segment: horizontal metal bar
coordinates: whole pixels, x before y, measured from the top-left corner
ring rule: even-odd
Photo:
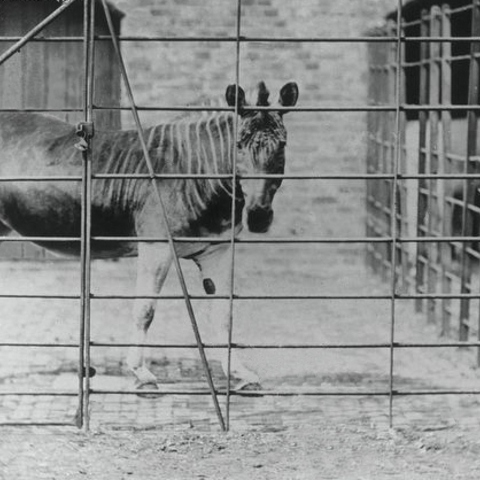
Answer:
[[[250,106],[242,108],[245,111],[265,111],[288,112],[361,112],[376,111],[380,112],[387,111],[395,111],[397,107],[389,105],[324,105],[326,106],[309,107],[305,106],[293,107],[266,107]],[[161,111],[174,112],[187,112],[210,111],[227,111],[234,112],[234,109],[230,107],[191,106],[140,106],[136,107],[138,111],[151,112]],[[130,107],[118,106],[100,106],[96,105],[94,110],[123,111],[128,111]],[[475,108],[473,105],[469,108]]]
[[[385,179],[390,180],[395,178],[394,174],[384,173],[350,174],[333,173],[335,174],[251,174],[237,175],[236,178],[240,179],[266,179],[303,180],[377,180]],[[82,177],[76,176],[10,176],[6,177],[0,177],[0,182],[80,182]],[[453,179],[457,180],[466,179],[480,179],[480,174],[450,174],[446,173],[438,174],[400,174],[395,177],[402,180],[427,179]],[[230,179],[234,176],[230,174],[197,174],[174,173],[170,174],[155,174],[152,178],[161,179]],[[114,179],[123,180],[131,179],[140,180],[151,180],[152,177],[148,174],[135,174],[103,173],[92,175],[92,178],[98,180]]]
[[[392,394],[396,396],[416,396],[439,395],[480,395],[480,389],[462,390],[447,389],[415,390],[404,390],[384,391],[380,390],[376,391],[333,391],[304,388],[306,389],[278,390],[264,390],[254,391],[230,390],[231,395],[251,397],[264,396],[280,396],[284,397],[297,396],[347,396],[345,397],[354,396],[388,396]],[[205,389],[177,390],[171,388],[169,389],[147,390],[141,390],[141,395],[178,395],[197,396],[210,395],[210,391]],[[139,395],[139,390],[92,389],[90,393],[99,395]],[[226,395],[227,391],[223,390],[216,390],[217,395]]]
[[[47,421],[43,422],[39,421],[32,421],[26,420],[24,421],[0,421],[0,427],[60,427],[74,427],[78,430],[76,423],[72,422],[55,422]]]
[[[28,107],[20,108],[9,108],[1,107],[0,112],[11,113],[46,113],[50,112],[69,113],[83,112],[83,110],[78,108],[66,108],[68,107],[60,108],[26,108]]]
[[[307,388],[303,389],[296,388],[289,390],[255,390],[253,391],[231,390],[229,394],[240,396],[280,396],[284,397],[299,396],[317,396],[322,397],[333,396],[337,397],[342,396],[352,397],[367,396],[388,396],[392,392],[379,390],[375,391],[341,391],[314,389]],[[105,389],[90,389],[90,394],[95,395],[137,395],[140,393],[143,395],[182,395],[195,396],[212,395],[209,389],[191,389],[187,390],[182,388],[177,389],[171,388],[161,388],[154,390],[146,390],[127,389],[123,390]],[[401,396],[447,395],[480,395],[480,389],[461,390],[449,389],[431,389],[429,390],[394,390],[392,395]],[[30,396],[35,397],[40,396],[69,397],[78,395],[78,392],[56,391],[0,390],[0,396]],[[227,395],[226,390],[220,389],[215,391],[217,395]]]
[[[445,173],[437,174],[399,174],[397,175],[386,173],[348,174],[332,173],[334,174],[242,174],[244,175],[237,174],[235,177],[241,180],[256,179],[273,179],[296,180],[373,180],[385,179],[390,180],[397,178],[402,180],[425,179],[480,179],[480,174],[467,173],[449,174]],[[186,174],[175,173],[171,174],[156,174],[153,178],[162,179],[231,179],[233,175],[227,174]],[[96,174],[91,177],[94,179],[126,179],[151,180],[152,177],[148,174],[112,174],[104,173],[102,174]]]
[[[121,35],[116,38],[123,42],[150,42],[173,43],[203,42],[208,43],[235,43],[239,40],[242,44],[251,42],[258,43],[400,43],[406,43],[421,42],[432,43],[436,42],[445,43],[457,43],[480,42],[480,37],[474,36],[412,36],[402,35],[400,39],[396,36],[319,36],[313,37],[265,36],[241,36],[239,39],[235,36],[157,36],[135,35]],[[85,39],[79,36],[38,36],[29,40],[31,42],[81,42]],[[23,39],[19,36],[0,36],[0,42],[14,42]],[[96,35],[94,40],[101,41],[111,41],[111,37],[107,35]]]
[[[273,179],[296,180],[378,180],[384,179],[389,180],[395,179],[395,175],[386,173],[352,174],[251,174],[237,175],[238,179]],[[80,182],[82,178],[75,176],[11,176],[7,177],[0,177],[0,182]],[[428,179],[450,179],[454,180],[469,179],[480,179],[480,174],[444,174],[398,174],[396,178],[403,180]],[[161,179],[231,179],[233,175],[227,174],[192,174],[175,173],[171,174],[157,174],[152,178]],[[147,174],[114,174],[105,173],[92,175],[92,179],[100,180],[113,179],[124,180],[132,179],[139,180],[151,180],[151,176]]]
[[[397,105],[330,105],[311,107],[291,107],[287,108],[275,107],[245,107],[245,111],[283,111],[304,113],[339,112],[361,112],[395,112],[399,109],[401,111],[417,111],[422,110],[429,111],[476,111],[480,110],[480,105],[470,105],[466,104],[458,105],[449,105],[445,104],[435,105],[426,104],[422,105],[402,104],[397,108]],[[137,106],[138,111],[153,112],[161,111],[172,112],[224,111],[235,111],[229,107],[195,106]],[[60,112],[80,112],[83,110],[71,108],[46,108],[42,109],[36,108],[1,108],[0,112],[16,113],[37,113]],[[131,107],[117,106],[98,106],[93,106],[94,110],[117,111],[129,111]]]
[[[78,391],[61,391],[49,390],[51,391],[43,390],[0,390],[0,397],[3,396],[52,396],[57,397],[64,396],[73,397],[78,396]]]
[[[329,105],[310,107],[303,106],[299,107],[282,108],[276,107],[244,107],[244,111],[267,111],[290,112],[306,113],[337,112],[342,113],[347,112],[375,112],[418,111],[480,111],[480,105],[472,105],[464,104],[460,105],[442,104],[437,105],[429,104],[418,105],[410,104],[402,104],[398,106],[385,104],[386,105]],[[164,111],[177,112],[200,111],[233,111],[233,108],[219,107],[212,107],[200,106],[196,107],[174,106],[138,106],[137,110],[148,112]],[[117,106],[96,106],[94,110],[106,110],[110,111],[121,110],[129,111],[129,107]]]
[[[53,343],[31,342],[18,342],[0,341],[0,347],[28,348],[79,348],[79,345],[74,343]]]
[[[392,294],[361,295],[363,294],[314,294],[292,295],[276,295],[272,294],[268,295],[256,295],[238,294],[233,296],[233,300],[240,301],[287,300],[338,300],[342,301],[355,300],[392,300]],[[418,293],[416,294],[395,294],[394,299],[399,300],[426,299],[480,299],[480,293],[447,294],[441,293]],[[92,300],[124,300],[147,299],[170,300],[180,300],[184,298],[182,295],[132,295],[120,294],[116,295],[110,294],[92,294]],[[232,298],[226,295],[190,295],[190,299],[195,300],[213,300],[217,299],[224,300]],[[20,294],[17,298],[23,298]]]
[[[260,237],[244,238],[235,238],[235,244],[285,244],[289,243],[294,244],[333,244],[344,243],[342,244],[389,243],[395,239],[389,235],[384,237],[310,237],[306,238],[282,237],[276,237],[264,238]],[[401,243],[424,243],[457,242],[469,242],[480,241],[480,236],[461,237],[457,236],[445,236],[431,237],[423,236],[421,237],[398,237],[394,240]],[[140,243],[147,242],[166,242],[167,240],[163,237],[115,237],[93,236],[92,240],[103,242],[136,242]],[[174,237],[174,241],[178,243],[213,243],[217,244],[226,243],[231,243],[229,239],[214,237]]]
[[[391,343],[376,343],[354,344],[244,344],[232,343],[230,348],[237,349],[262,349],[271,350],[310,349],[376,349],[391,348]],[[198,348],[196,344],[159,344],[129,343],[125,342],[117,343],[99,342],[94,341],[90,342],[90,347],[107,348],[124,348],[133,347],[169,349],[194,349]],[[399,349],[422,348],[444,348],[467,347],[480,347],[480,341],[472,342],[463,342],[422,343],[394,342],[393,347]],[[224,349],[228,348],[228,344],[204,344],[205,349]],[[1,342],[0,346],[3,346]]]
[[[269,36],[242,36],[239,38],[236,36],[170,36],[120,35],[116,39],[123,42],[153,42],[178,43],[189,42],[222,43],[235,43],[238,41],[242,43],[254,42],[259,43],[355,43],[361,42],[370,43],[393,43],[398,41],[396,37],[378,36],[345,36],[299,37],[277,36],[273,37]],[[38,36],[30,40],[34,42],[80,42],[84,40],[81,36]],[[0,36],[0,42],[12,42],[20,40],[23,37],[13,36]],[[94,40],[101,41],[111,41],[111,37],[107,35],[96,35]]]
[[[23,299],[27,300],[34,299],[39,299],[72,300],[77,300],[81,298],[80,294],[76,295],[60,294],[42,294],[20,293],[2,293],[0,295],[0,299]]]
[[[351,392],[345,391],[341,392],[337,391],[326,391],[306,389],[302,390],[296,389],[294,390],[264,390],[254,391],[230,390],[230,395],[243,396],[250,397],[255,396],[282,396],[286,397],[291,396],[385,396],[389,393],[380,391]],[[148,390],[146,389],[139,392],[143,395],[166,395],[199,396],[210,395],[210,391],[206,389],[176,389],[172,388],[166,389],[160,388],[157,390]],[[94,395],[138,395],[139,391],[134,389],[130,390],[96,389],[92,389],[90,393]],[[228,393],[223,389],[217,389],[216,394],[220,396],[224,396]]]
[[[392,393],[389,391],[336,391],[306,388],[302,389],[295,388],[290,390],[265,390],[253,391],[231,390],[229,394],[240,396],[388,396]],[[209,389],[188,389],[160,388],[158,389],[145,390],[129,389],[122,390],[108,389],[90,389],[90,394],[95,395],[139,395],[140,392],[143,395],[178,395],[195,396],[212,395]],[[480,395],[480,389],[459,390],[451,389],[431,389],[429,390],[394,390],[392,395],[401,396],[451,395]],[[76,396],[79,392],[57,391],[0,390],[0,396]],[[217,395],[225,395],[228,393],[223,389],[219,389],[215,391]]]
[[[337,299],[344,300],[390,299],[390,295],[337,295],[333,294],[317,295],[313,294],[295,295],[237,295],[233,295],[234,300],[318,300],[333,300]],[[116,300],[120,299],[124,300],[147,299],[177,300],[185,298],[182,295],[177,294],[165,295],[156,295],[112,294],[92,294],[91,298],[94,300]],[[220,299],[225,300],[231,298],[229,295],[189,295],[190,299],[195,300],[207,300]]]
[[[480,41],[480,37],[472,36],[465,37],[447,36],[404,36],[401,38],[401,42],[410,43],[415,43],[419,42],[426,43],[465,43],[478,42]],[[427,60],[431,60],[430,58]]]
[[[387,236],[379,237],[310,237],[304,238],[282,237],[264,238],[260,237],[244,238],[238,238],[234,239],[234,243],[247,245],[252,244],[265,244],[269,245],[282,244],[357,244],[390,243],[394,241],[393,237]],[[480,241],[480,236],[461,237],[457,236],[422,236],[420,237],[397,237],[395,241],[399,243],[448,243],[455,242],[460,243]],[[20,243],[24,242],[43,243],[76,243],[80,242],[80,237],[18,237],[0,236],[0,242]],[[91,239],[97,242],[108,242],[149,243],[165,243],[169,240],[163,237],[96,236],[92,236]],[[231,243],[230,239],[215,237],[174,237],[174,242],[179,243],[210,243],[214,244]],[[69,260],[74,257],[64,257]]]
[[[62,243],[67,242],[80,242],[80,237],[58,237],[50,236],[52,237],[38,236],[27,236],[23,237],[11,236],[0,236],[0,242],[9,242],[13,243],[20,242],[31,242],[35,243],[54,242]]]
[[[463,13],[464,12],[473,10],[473,8],[472,4],[468,4],[466,5],[453,8],[450,8],[448,13],[449,13],[450,17],[459,13]]]
[[[24,176],[18,175],[20,176],[0,176],[0,182],[38,182],[42,181],[55,182],[78,182],[82,180],[81,176],[33,176],[35,175]]]
[[[232,343],[230,348],[237,349],[247,349],[284,350],[307,349],[384,349],[392,347],[390,343],[339,344],[244,344]],[[137,347],[157,349],[198,349],[197,345],[192,343],[172,344],[152,344],[125,342],[120,342],[116,343],[91,341],[89,346],[99,348],[122,348]],[[397,349],[424,348],[445,348],[468,347],[480,347],[480,341],[467,341],[463,342],[420,343],[395,342],[393,347]],[[15,342],[1,341],[0,347],[19,348],[78,348],[78,344],[70,343],[51,343],[29,342]],[[210,349],[224,349],[228,348],[228,344],[211,344],[205,343],[203,348]]]

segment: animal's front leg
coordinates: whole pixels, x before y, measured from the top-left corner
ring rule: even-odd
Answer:
[[[212,247],[195,259],[200,271],[205,292],[212,295],[229,296],[231,289],[231,261],[230,248],[224,245]],[[212,298],[206,318],[207,334],[207,343],[226,344],[229,336],[230,314],[230,300],[224,299]],[[260,389],[260,383],[258,375],[246,366],[248,351],[231,349],[230,370],[234,381],[233,388],[238,389]],[[223,371],[227,376],[228,368],[228,348],[212,349],[209,355],[217,358],[221,363]]]
[[[146,244],[141,243],[138,247],[138,256],[137,271],[136,292],[138,296],[154,296],[159,294],[167,275],[172,259],[170,251],[164,245]],[[146,343],[148,330],[153,320],[157,302],[155,298],[135,299],[133,312],[134,330],[132,339],[134,344],[142,344]],[[146,366],[143,347],[139,346],[133,346],[130,350],[127,361],[129,367],[136,377],[136,387],[140,389],[145,388],[157,388],[157,379]]]

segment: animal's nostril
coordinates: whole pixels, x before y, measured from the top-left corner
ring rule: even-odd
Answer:
[[[273,210],[267,209],[258,208],[249,211],[247,219],[248,226],[250,231],[258,233],[262,233],[267,232],[273,219]]]

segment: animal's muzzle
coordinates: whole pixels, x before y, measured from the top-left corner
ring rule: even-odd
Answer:
[[[256,207],[249,210],[247,214],[247,224],[250,231],[254,233],[263,233],[267,232],[273,220],[274,214],[273,209],[269,208]]]

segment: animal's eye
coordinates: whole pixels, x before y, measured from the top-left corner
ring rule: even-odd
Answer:
[[[286,141],[280,141],[279,144],[279,148],[284,148],[286,145]]]

